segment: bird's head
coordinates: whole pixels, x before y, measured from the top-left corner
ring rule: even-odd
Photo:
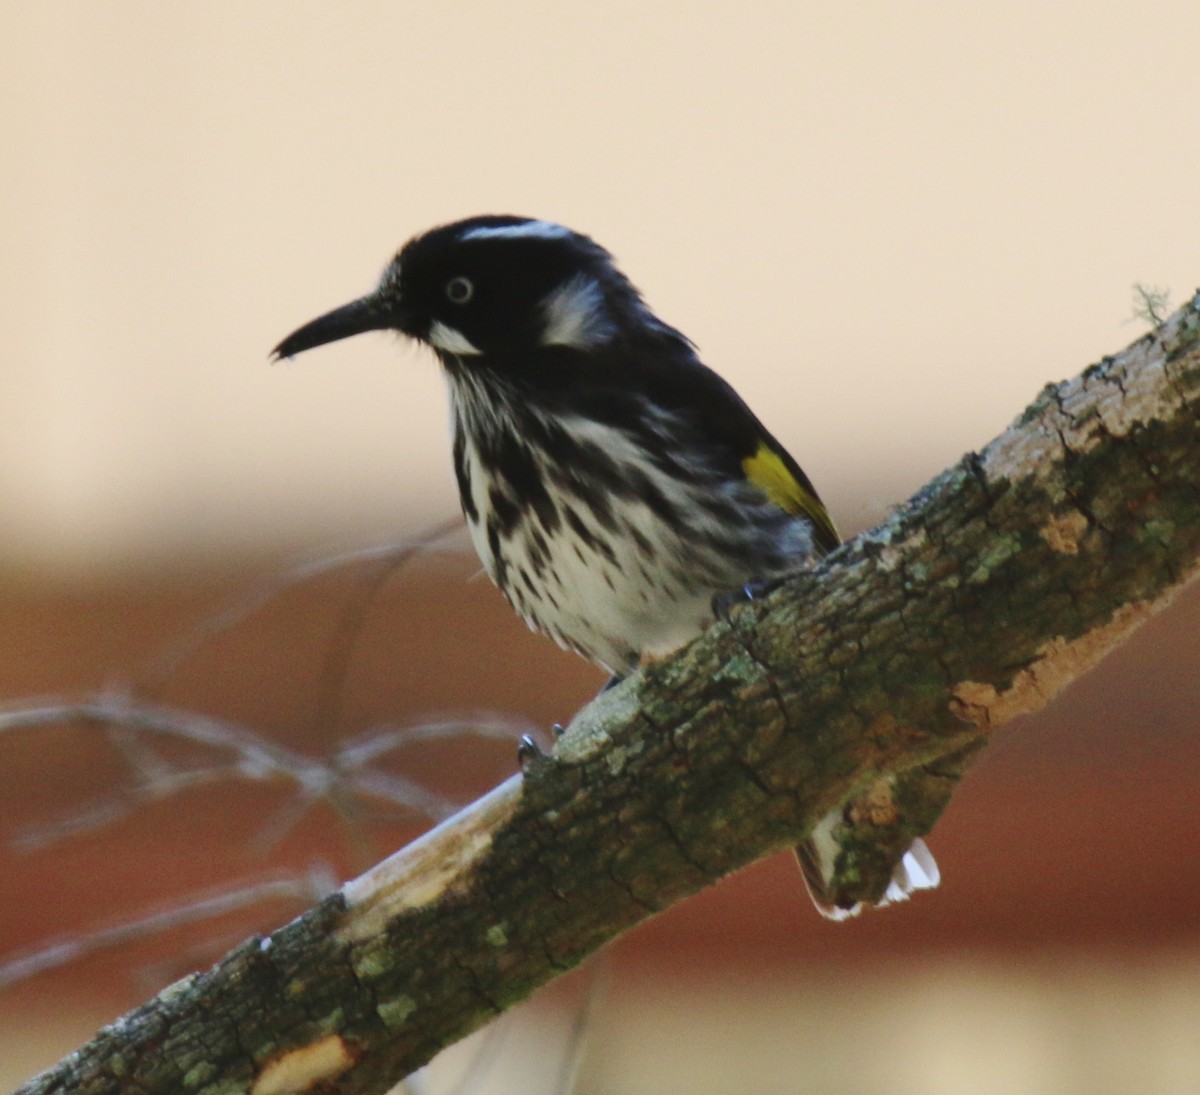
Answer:
[[[394,330],[433,347],[445,363],[468,363],[473,358],[515,358],[554,346],[586,351],[599,349],[629,329],[644,326],[650,317],[635,289],[615,267],[610,254],[589,238],[554,223],[514,216],[481,216],[436,228],[409,241],[389,263],[374,291],[301,327],[278,345],[273,356],[282,359],[327,343],[371,330]]]

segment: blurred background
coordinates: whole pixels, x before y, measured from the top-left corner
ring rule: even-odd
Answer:
[[[559,219],[611,249],[660,315],[689,334],[806,467],[846,535],[870,526],[939,470],[996,435],[1046,384],[1138,338],[1131,288],[1136,281],[1186,299],[1200,278],[1196,72],[1200,9],[1193,2],[964,4],[429,2],[0,3],[0,325],[0,698],[0,1088],[13,1087],[163,984],[302,910],[317,895],[513,771],[516,734],[567,719],[602,683],[598,673],[523,630],[451,533],[413,557],[398,550],[457,513],[441,380],[431,357],[376,334],[272,367],[267,351],[296,325],[367,290],[398,245],[429,225],[485,211]],[[1195,802],[1200,597],[1192,590],[1044,713],[1004,732],[964,784],[931,840],[945,882],[907,907],[834,926],[814,915],[788,856],[749,869],[629,935],[597,966],[531,1004],[470,1091],[553,1091],[581,1000],[590,999],[575,1091],[611,1095],[680,1092],[1171,1092],[1200,1090],[1200,815]],[[427,1090],[452,1090],[450,1066]]]

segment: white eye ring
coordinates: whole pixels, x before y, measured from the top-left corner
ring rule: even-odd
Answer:
[[[464,276],[457,276],[450,279],[445,286],[445,292],[448,299],[454,304],[461,305],[468,303],[472,299],[474,292],[474,286],[472,281]]]

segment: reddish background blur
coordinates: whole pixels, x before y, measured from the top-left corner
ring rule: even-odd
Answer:
[[[1005,729],[962,786],[931,840],[944,873],[942,888],[903,907],[834,926],[815,916],[788,855],[750,868],[632,933],[611,951],[603,996],[594,1009],[581,1090],[682,1090],[645,1083],[705,1054],[704,1038],[675,1066],[623,1044],[692,1008],[708,1008],[732,1055],[743,1051],[735,1031],[759,1008],[793,1014],[797,1024],[844,1012],[847,1028],[821,1039],[823,1065],[845,1090],[857,1039],[892,1017],[882,1001],[900,990],[895,1006],[907,1017],[946,1007],[946,995],[965,990],[986,1043],[997,992],[1015,995],[1017,1012],[1056,993],[1067,1011],[1124,1001],[1122,1061],[1136,1060],[1143,1024],[1161,1034],[1162,1014],[1143,1000],[1190,971],[1169,997],[1170,1012],[1195,1005],[1200,866],[1194,782],[1200,755],[1193,722],[1197,708],[1197,591],[1191,591],[1044,713]],[[487,583],[468,581],[465,563],[435,559],[396,577],[373,599],[348,670],[337,728],[313,726],[314,697],[338,618],[363,586],[341,573],[289,592],[201,650],[158,690],[159,701],[219,716],[319,757],[341,738],[376,725],[414,723],[447,710],[513,712],[543,727],[568,717],[601,682],[587,667],[524,631]],[[326,863],[337,878],[351,875],[417,831],[403,824],[362,817],[353,825],[319,802],[279,842],[255,851],[251,844],[296,798],[293,784],[276,778],[203,786],[135,807],[126,817],[32,850],[0,848],[0,940],[8,954],[108,926],[201,894]],[[5,626],[0,685],[5,695],[77,694],[119,679],[229,594],[230,582],[210,578],[95,591],[7,589],[0,598]],[[243,935],[286,921],[306,900],[277,899],[126,942],[37,975],[0,993],[6,1080],[45,1064],[162,984],[217,957]],[[96,724],[10,731],[0,739],[0,797],[10,838],[135,784],[132,774]],[[460,738],[404,751],[401,772],[465,799],[512,773],[514,741]],[[776,1062],[796,1052],[793,1031],[772,1044],[761,1019],[750,1022],[750,1044]],[[734,1080],[706,1067],[691,1089],[715,1091]],[[159,757],[192,764],[207,751],[167,746]],[[566,1031],[541,1054],[565,1053]],[[661,1044],[668,1061],[689,1039]],[[1039,1036],[1053,1043],[1056,1017]]]

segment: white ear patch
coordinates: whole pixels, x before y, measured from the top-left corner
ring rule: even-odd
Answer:
[[[428,343],[445,352],[458,355],[478,355],[482,353],[463,333],[439,320],[433,320],[427,338]]]
[[[574,234],[571,230],[551,222],[539,220],[531,220],[512,225],[489,227],[478,227],[468,230],[459,238],[463,240],[538,238],[551,239],[566,238]]]
[[[576,274],[546,296],[542,303],[546,323],[541,338],[542,345],[561,345],[585,350],[594,348],[608,341],[614,333],[614,326],[605,306],[603,290],[595,278],[582,274]]]

